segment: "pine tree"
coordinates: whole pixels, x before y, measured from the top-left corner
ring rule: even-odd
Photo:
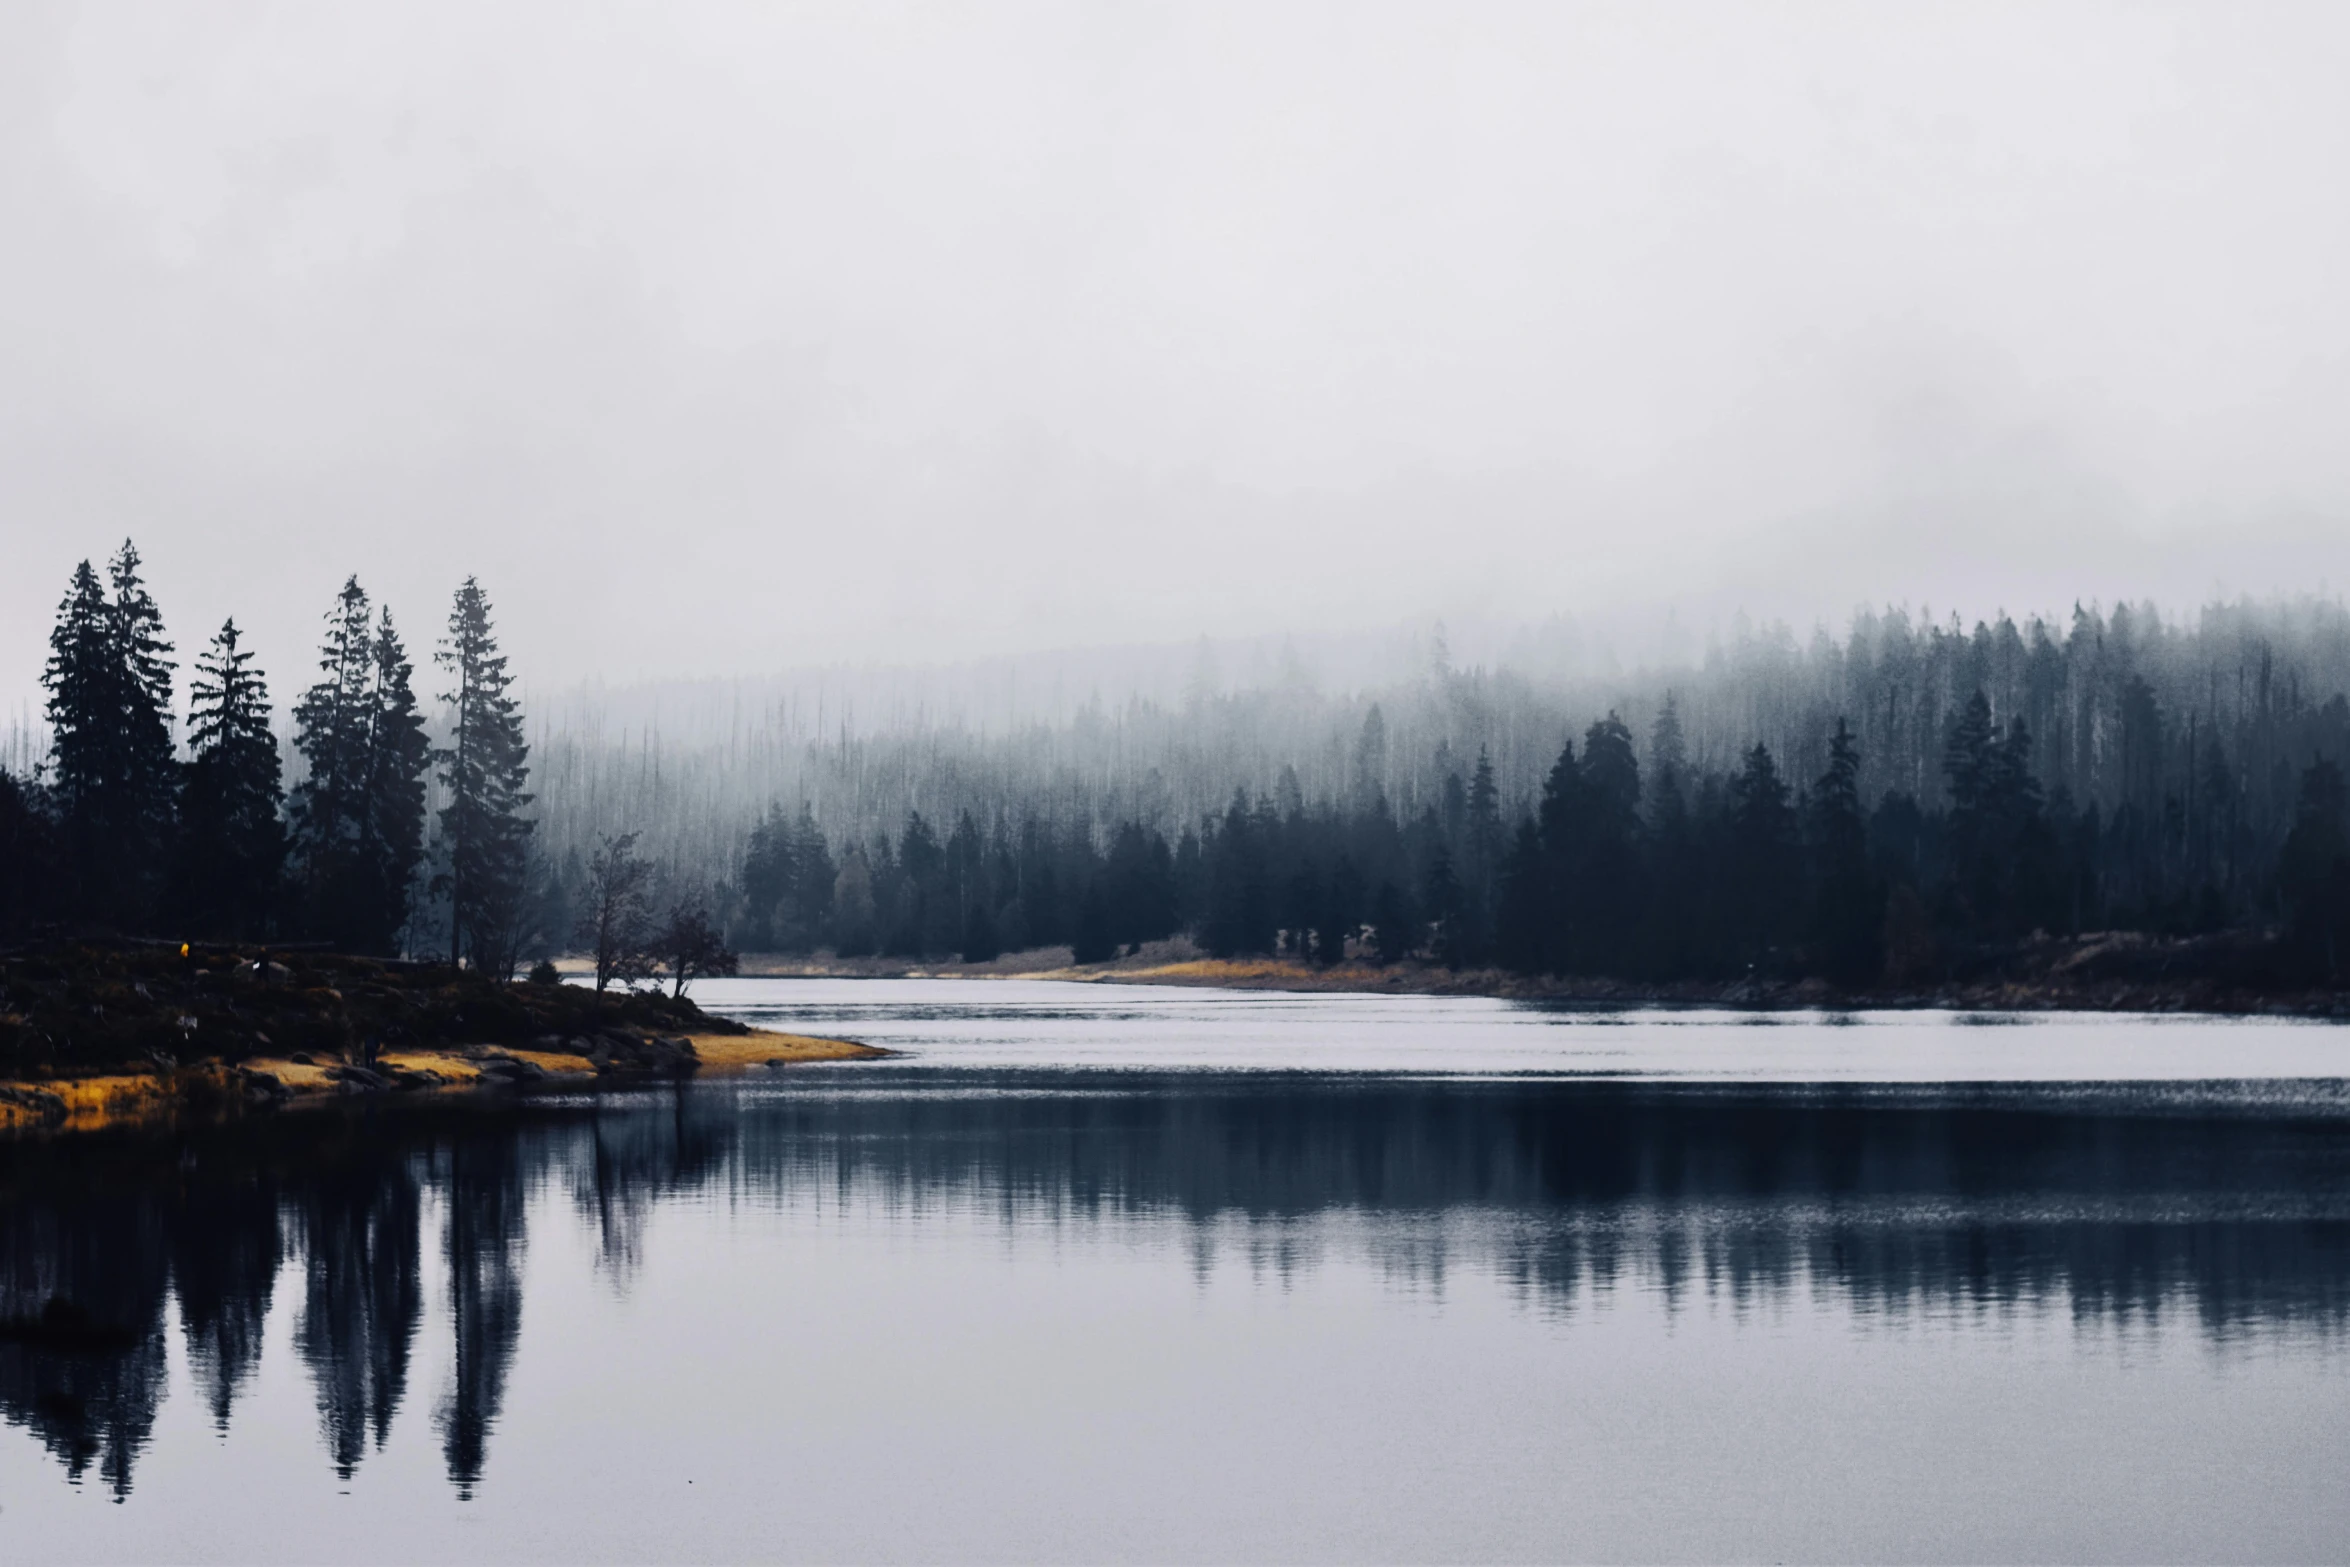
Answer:
[[[1489,750],[1481,745],[1468,793],[1469,839],[1477,855],[1480,867],[1489,875],[1496,870],[1507,847],[1505,829],[1501,818],[1499,793]]]
[[[477,969],[494,969],[507,978],[514,963],[525,889],[528,840],[533,824],[519,814],[532,797],[522,791],[528,775],[528,749],[505,658],[497,647],[488,599],[475,578],[468,577],[456,592],[446,635],[435,659],[454,679],[444,698],[455,710],[450,745],[437,754],[448,802],[439,815],[449,866],[435,886],[450,899],[450,959],[454,968],[470,948]]]
[[[1584,812],[1579,857],[1573,868],[1570,891],[1577,964],[1586,972],[1620,978],[1632,971],[1647,887],[1641,853],[1639,805],[1642,784],[1631,733],[1614,712],[1587,729],[1579,773]]]
[[[313,930],[338,940],[356,927],[357,887],[362,875],[357,855],[367,811],[367,784],[374,717],[374,650],[369,599],[355,577],[347,579],[327,617],[327,630],[319,661],[321,677],[295,706],[296,746],[307,768],[291,799],[292,834],[306,921]]]
[[[1177,917],[1173,856],[1162,835],[1131,821],[1121,824],[1113,837],[1103,868],[1110,913],[1112,940],[1122,944],[1135,944],[1167,937],[1175,930]]]
[[[1502,868],[1495,921],[1495,954],[1500,963],[1514,973],[1532,975],[1541,972],[1547,963],[1550,914],[1545,857],[1538,827],[1530,821],[1521,822]]]
[[[1499,792],[1489,750],[1482,746],[1467,790],[1463,861],[1463,911],[1460,940],[1464,963],[1483,963],[1491,954],[1495,904],[1502,861],[1507,849],[1507,833],[1501,817]]]
[[[263,935],[273,913],[285,856],[280,755],[270,727],[266,685],[232,618],[224,624],[197,665],[192,690],[189,736],[193,757],[184,769],[176,905],[203,931],[237,936]]]
[[[1750,964],[1787,937],[1789,910],[1800,909],[1800,865],[1796,835],[1796,814],[1789,802],[1788,790],[1767,747],[1758,743],[1744,755],[1740,771],[1730,784],[1730,876],[1738,955]]]
[[[1701,969],[1705,868],[1698,849],[1689,804],[1689,782],[1685,741],[1674,694],[1669,692],[1652,727],[1647,809],[1649,890],[1639,961],[1648,972],[1663,977],[1683,977]]]
[[[1208,861],[1207,909],[1201,932],[1202,943],[1213,956],[1226,957],[1248,954],[1270,954],[1274,949],[1276,915],[1271,891],[1272,871],[1266,834],[1271,813],[1251,811],[1245,790],[1236,791],[1221,824],[1205,851]]]
[[[1462,934],[1465,920],[1462,888],[1454,873],[1450,853],[1440,842],[1431,854],[1423,884],[1422,908],[1430,927],[1431,955],[1446,968],[1458,971],[1466,962],[1466,945]]]
[[[991,962],[1001,954],[1002,946],[996,923],[984,899],[974,899],[969,903],[960,940],[960,954],[963,962],[975,964]]]
[[[77,914],[85,908],[102,872],[97,863],[113,802],[115,724],[117,681],[109,634],[109,612],[103,585],[87,559],[76,567],[50,639],[51,653],[43,675],[52,740],[51,764],[52,792],[63,822],[65,858],[74,884],[67,892],[66,905]]]
[[[2010,721],[2003,732],[1994,722],[1987,697],[1977,690],[1952,727],[1945,744],[1943,764],[1950,795],[1948,818],[1947,916],[1956,927],[1979,938],[2013,937],[2041,923],[2064,924],[2061,906],[2066,902],[2058,846],[2047,824],[2043,794],[2033,766],[2033,736],[2021,716]]]
[[[1575,957],[1571,897],[1587,847],[1587,823],[1582,774],[1571,737],[1547,776],[1536,819],[1540,838],[1542,875],[1533,889],[1519,888],[1520,903],[1532,892],[1539,910],[1533,931],[1521,933],[1542,955],[1540,968],[1554,974],[1567,972]]]
[[[410,910],[411,886],[423,852],[425,779],[430,753],[411,685],[412,670],[388,608],[372,620],[367,596],[354,577],[347,580],[330,613],[320,660],[321,676],[296,707],[297,744],[309,771],[293,792],[293,834],[308,928],[350,951],[385,953],[399,950]]]
[[[1279,944],[1284,954],[1310,960],[1314,955],[1313,929],[1326,904],[1326,894],[1319,868],[1310,860],[1301,860],[1293,870],[1282,891]]]
[[[127,539],[109,565],[110,597],[87,560],[78,566],[62,604],[43,678],[51,727],[55,796],[63,818],[72,912],[120,925],[142,923],[153,911],[174,817],[177,774],[171,735],[171,646],[163,637],[160,614],[138,575],[139,555]]]
[[[1944,746],[1943,769],[1950,802],[1947,820],[1949,918],[1962,929],[1987,930],[1997,920],[1998,882],[2001,872],[1998,787],[1999,755],[1998,733],[1985,692],[1976,690],[1951,727]]]
[[[878,916],[870,863],[864,849],[852,843],[844,852],[834,887],[833,904],[834,950],[839,957],[859,957],[871,954],[877,945]]]
[[[1676,693],[1668,689],[1651,731],[1651,770],[1656,788],[1661,791],[1669,788],[1678,796],[1686,784],[1687,758],[1684,730],[1680,720]]]
[[[2000,935],[2021,936],[2037,926],[2061,924],[2062,884],[2058,845],[2047,820],[2045,797],[2033,766],[2033,737],[2023,717],[2012,719],[1992,755],[1988,791],[1996,853],[1984,872],[1995,929]]]
[[[895,921],[886,946],[890,955],[918,957],[953,944],[959,932],[953,929],[954,911],[951,900],[943,894],[947,855],[932,828],[917,811],[909,811],[895,859],[902,878]],[[949,928],[934,932],[934,926],[944,919]]]
[[[1359,813],[1384,809],[1387,760],[1386,724],[1379,704],[1373,703],[1365,718],[1356,743],[1353,776],[1354,804]]]
[[[822,940],[833,912],[838,871],[811,806],[804,800],[791,834],[789,913],[787,922],[788,950],[811,951]]]
[[[750,833],[737,879],[744,912],[743,941],[753,951],[801,950],[777,939],[777,924],[786,915],[795,882],[795,841],[779,802],[771,802],[765,814]]]
[[[138,576],[140,557],[127,538],[110,564],[112,637],[123,684],[121,696],[122,751],[129,818],[141,848],[154,849],[169,831],[177,779],[172,734],[172,644],[164,639],[160,612]]]
[[[1376,960],[1382,967],[1401,962],[1420,947],[1422,934],[1417,917],[1406,894],[1391,880],[1382,883],[1374,903],[1373,918],[1373,946]]]
[[[1117,945],[1111,934],[1109,902],[1099,876],[1088,879],[1074,924],[1072,944],[1072,961],[1080,965],[1107,962],[1117,955]]]
[[[388,608],[381,610],[371,648],[372,698],[365,775],[364,811],[360,849],[372,900],[368,933],[374,950],[390,950],[400,944],[400,934],[411,911],[411,888],[424,855],[426,779],[431,753],[412,686],[413,670]]]
[[[1326,965],[1345,962],[1348,944],[1358,937],[1367,907],[1366,888],[1351,856],[1343,853],[1338,857],[1328,884],[1324,906],[1316,931],[1316,960]]]
[[[1883,892],[1872,877],[1867,857],[1866,824],[1858,793],[1859,750],[1847,722],[1839,716],[1831,738],[1828,767],[1815,786],[1811,803],[1815,898],[1811,933],[1819,967],[1831,978],[1844,985],[1860,985],[1875,978],[1880,968]]]

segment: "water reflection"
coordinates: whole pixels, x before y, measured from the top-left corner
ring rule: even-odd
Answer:
[[[382,1446],[405,1392],[412,1347],[422,1318],[421,1209],[417,1159],[369,1138],[287,1149],[287,1165],[311,1163],[311,1172],[296,1181],[286,1211],[305,1262],[305,1298],[295,1342],[314,1380],[322,1438],[339,1476],[348,1479],[370,1446]],[[234,1145],[206,1150],[200,1170],[238,1162]],[[253,1228],[277,1234],[276,1214],[253,1216]],[[234,1245],[240,1242],[216,1235],[203,1245]],[[216,1417],[226,1425],[226,1399],[216,1406]]]
[[[614,1287],[627,1289],[666,1203],[825,1203],[900,1216],[912,1229],[949,1212],[1022,1228],[1173,1221],[1205,1269],[1230,1254],[1277,1273],[1314,1268],[1325,1225],[1342,1224],[1395,1278],[1441,1288],[1448,1268],[1486,1268],[1568,1331],[1592,1301],[1634,1288],[1669,1311],[1708,1301],[1736,1309],[1829,1297],[1865,1319],[2061,1313],[2086,1324],[2180,1323],[2215,1344],[2285,1331],[2337,1342],[2350,1314],[2350,1107],[2339,1084],[1935,1090],[1747,1088],[1264,1075],[863,1070],[570,1105],[296,1113],[162,1136],[19,1141],[0,1150],[0,1417],[28,1429],[70,1474],[127,1494],[166,1382],[168,1316],[175,1303],[191,1375],[219,1431],[253,1378],[284,1269],[301,1269],[292,1341],[314,1389],[325,1459],[346,1479],[385,1441],[405,1403],[433,1282],[452,1353],[431,1416],[449,1483],[468,1495],[488,1466],[524,1324],[526,1214],[577,1216]]]
[[[437,1175],[447,1204],[446,1247],[454,1354],[452,1382],[436,1419],[449,1477],[467,1497],[482,1474],[488,1434],[502,1401],[506,1376],[519,1341],[522,1311],[520,1263],[523,1246],[524,1174],[518,1140],[475,1128],[474,1134],[450,1142],[441,1153]]]

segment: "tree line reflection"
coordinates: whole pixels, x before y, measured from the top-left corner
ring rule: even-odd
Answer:
[[[1340,1214],[1394,1272],[1437,1277],[1463,1257],[1504,1277],[1540,1308],[1571,1314],[1596,1294],[1637,1287],[1668,1307],[1831,1293],[1861,1315],[2063,1311],[2097,1323],[2184,1319],[2214,1342],[2283,1327],[2339,1339],[2350,1320],[2350,1102],[2339,1085],[1958,1093],[1674,1088],[1582,1082],[1409,1082],[1371,1077],[974,1074],[871,1067],[738,1089],[719,1084],[582,1105],[298,1112],[173,1132],[0,1143],[0,1418],[27,1429],[73,1475],[127,1496],[167,1385],[172,1302],[197,1394],[222,1432],[259,1369],[270,1311],[291,1297],[294,1348],[311,1382],[326,1459],[346,1479],[387,1439],[410,1388],[432,1277],[451,1353],[430,1416],[450,1482],[465,1495],[481,1480],[523,1327],[526,1211],[535,1192],[562,1195],[624,1284],[663,1203],[681,1197],[837,1204],[913,1220],[951,1208],[1020,1225],[1168,1221],[1188,1230],[1205,1266],[1233,1248],[1278,1267],[1312,1267],[1315,1220]],[[68,1343],[40,1326],[59,1301],[95,1329]]]

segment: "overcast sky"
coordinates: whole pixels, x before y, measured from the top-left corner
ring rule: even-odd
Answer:
[[[1061,645],[1664,606],[1842,619],[1860,597],[1979,610],[2339,584],[2350,515],[2350,6],[1502,5],[689,5],[481,4],[52,6],[11,0],[0,21],[0,692],[29,694],[71,565],[135,535],[185,657],[232,611],[290,696],[334,588],[353,570],[427,643],[461,574],[483,577],[520,665],[537,680],[760,671],[833,659],[933,659]]]

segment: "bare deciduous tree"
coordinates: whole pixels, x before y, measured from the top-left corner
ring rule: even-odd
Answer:
[[[597,990],[602,991],[615,979],[627,985],[653,976],[656,965],[649,949],[647,897],[653,866],[633,852],[638,833],[606,835],[588,865],[580,920],[574,937],[594,958]]]
[[[736,974],[739,969],[739,959],[701,905],[675,904],[652,944],[653,951],[672,977],[674,994],[680,996],[693,978]]]

